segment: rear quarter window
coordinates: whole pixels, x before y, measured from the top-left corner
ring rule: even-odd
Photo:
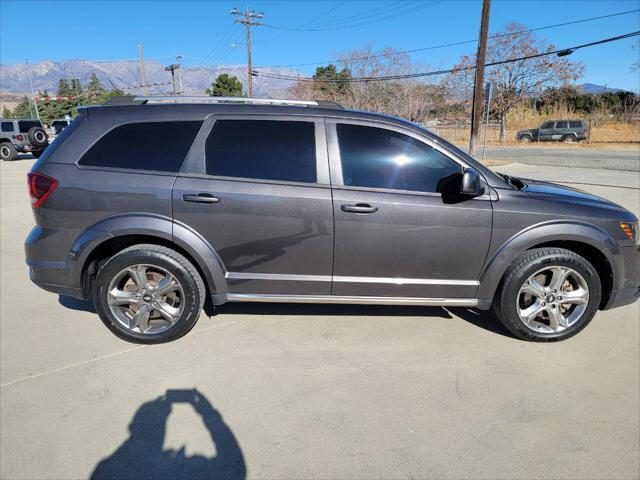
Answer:
[[[118,126],[111,130],[101,138],[83,155],[77,164],[87,166],[149,170],[168,172],[178,172],[203,122],[199,121],[170,121],[164,122],[131,123]]]
[[[583,126],[581,121],[570,121],[569,124],[570,128],[582,128]]]

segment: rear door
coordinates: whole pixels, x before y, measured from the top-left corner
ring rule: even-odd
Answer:
[[[554,132],[555,122],[553,121],[547,121],[542,124],[539,129],[538,138],[539,141],[550,141]]]
[[[489,195],[472,199],[461,199],[458,194],[463,166],[434,144],[428,144],[424,138],[411,131],[394,126],[353,121],[327,120],[327,129],[334,200],[335,238],[333,294],[342,296],[415,297],[434,299],[450,298],[469,299],[470,305],[476,293],[479,275],[490,243],[492,223],[492,207]]]
[[[330,294],[333,247],[333,216],[324,125],[323,121],[298,116],[240,115],[214,115],[208,119],[193,148],[173,189],[174,218],[199,232],[215,249],[226,269],[228,291],[232,293],[273,294]]]

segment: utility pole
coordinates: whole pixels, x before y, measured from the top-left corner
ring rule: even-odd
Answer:
[[[40,118],[34,90],[33,86],[32,79],[29,62],[27,57],[25,57],[25,62],[27,67],[27,71],[29,79],[30,87],[32,95],[32,98],[36,114],[37,119],[40,120]],[[30,110],[31,112],[31,108],[30,106]]]
[[[486,59],[486,51],[490,12],[490,4],[491,0],[483,0],[482,7],[482,14],[481,23],[476,60],[475,76],[472,111],[470,140],[469,147],[469,155],[473,156],[476,148],[480,126],[483,101],[484,70]]]
[[[265,15],[262,13],[257,13],[251,10],[247,10],[244,12],[240,12],[237,8],[233,8],[229,14],[240,17],[233,22],[244,24],[246,28],[247,42],[247,66],[248,88],[248,96],[252,98],[253,94],[252,70],[251,49],[251,27],[263,25],[253,19],[261,19]]]
[[[184,94],[183,84],[182,80],[181,69],[181,65],[182,55],[177,55],[176,59],[178,66],[178,76],[179,94],[182,95]]]
[[[138,44],[139,61],[140,65],[140,73],[142,89],[143,95],[147,95],[147,87],[144,66],[142,48],[142,44]]]
[[[169,71],[171,72],[172,80],[172,94],[176,96],[176,87],[175,74],[175,70],[179,70],[177,71],[180,72],[180,64],[172,64],[164,68],[165,71]]]

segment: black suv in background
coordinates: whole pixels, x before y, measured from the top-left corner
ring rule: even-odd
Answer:
[[[40,120],[30,119],[0,119],[0,159],[7,161],[16,160],[18,152],[25,153],[31,153],[37,158],[41,155],[49,144],[48,136]]]
[[[552,120],[544,122],[536,129],[521,130],[517,132],[516,139],[521,142],[560,141],[566,143],[575,143],[583,140],[587,140],[589,136],[589,129],[586,121],[580,120]]]
[[[495,173],[451,144],[415,124],[383,115],[344,110],[335,105],[307,102],[242,99],[171,97],[145,97],[138,99],[118,99],[119,105],[86,108],[53,142],[29,173],[28,184],[36,223],[25,244],[31,279],[45,290],[93,301],[103,323],[120,337],[132,342],[157,343],[176,339],[194,327],[206,300],[217,306],[226,302],[284,302],[418,305],[493,309],[511,333],[527,340],[547,341],[568,338],[583,329],[598,311],[632,303],[640,294],[638,219],[631,212],[607,200],[564,186],[515,178]]]

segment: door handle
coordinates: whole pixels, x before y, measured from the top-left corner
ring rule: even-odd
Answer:
[[[377,212],[378,208],[365,203],[360,203],[353,205],[342,205],[341,208],[342,211],[352,213],[359,213],[364,214]]]
[[[187,194],[183,195],[183,200],[189,202],[202,203],[209,204],[218,203],[220,202],[220,198],[208,193],[200,193],[198,194]]]

